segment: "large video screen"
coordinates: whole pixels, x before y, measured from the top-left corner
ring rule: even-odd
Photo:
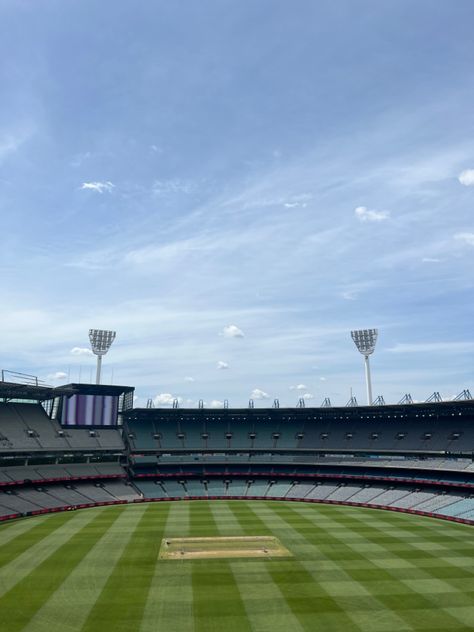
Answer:
[[[118,413],[118,396],[104,395],[91,395],[80,394],[69,397],[64,397],[62,402],[61,425],[86,426],[112,426],[117,425]]]

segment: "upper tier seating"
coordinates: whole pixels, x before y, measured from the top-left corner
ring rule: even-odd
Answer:
[[[119,429],[103,427],[98,429],[63,427],[56,421],[49,418],[41,405],[35,404],[10,404],[0,403],[0,449],[1,453],[20,452],[39,452],[44,450],[59,451],[67,451],[84,449],[89,451],[104,450],[124,451],[124,446]]]
[[[474,450],[474,425],[468,417],[458,416],[451,419],[421,418],[411,422],[405,419],[395,421],[361,419],[353,421],[322,421],[309,415],[305,421],[259,420],[236,421],[209,419],[182,420],[177,415],[176,420],[165,417],[161,420],[128,420],[125,425],[133,451],[154,450],[160,451],[187,450],[339,450],[363,450],[380,451],[457,452],[461,445],[464,452]]]

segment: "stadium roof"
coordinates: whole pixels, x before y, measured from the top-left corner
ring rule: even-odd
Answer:
[[[21,399],[21,400],[44,401],[60,396],[64,396],[68,397],[79,394],[96,395],[106,395],[119,396],[125,393],[133,393],[135,387],[113,385],[77,384],[73,383],[57,387],[11,382],[0,381],[0,400],[4,401]]]
[[[355,418],[366,418],[383,417],[388,419],[402,415],[413,417],[424,416],[451,416],[463,414],[469,414],[474,415],[474,400],[428,402],[404,404],[391,404],[380,406],[352,406],[332,407],[254,408],[203,408],[199,409],[193,408],[135,408],[128,410],[125,414],[127,418],[133,418],[152,419],[158,416],[177,417],[183,416],[214,417],[237,415],[256,417],[273,416],[281,418],[287,415],[330,417],[344,419]]]

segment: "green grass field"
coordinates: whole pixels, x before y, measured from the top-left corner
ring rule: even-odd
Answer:
[[[5,632],[269,632],[331,631],[396,632],[415,630],[438,632],[474,630],[474,530],[468,526],[409,515],[368,509],[279,502],[248,501],[183,502],[128,505],[41,516],[0,525],[0,631]],[[295,557],[275,559],[158,560],[162,538],[198,536],[239,536],[274,535]]]

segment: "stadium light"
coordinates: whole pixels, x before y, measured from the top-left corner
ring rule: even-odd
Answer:
[[[93,353],[97,356],[97,361],[96,384],[100,384],[101,372],[102,356],[107,353],[115,338],[117,332],[108,330],[90,329],[89,332],[89,337]]]
[[[369,406],[372,404],[372,390],[369,357],[374,352],[378,334],[378,329],[367,329],[365,330],[357,330],[351,331],[351,336],[359,352],[364,356],[365,364],[366,387],[367,393],[367,402]]]

